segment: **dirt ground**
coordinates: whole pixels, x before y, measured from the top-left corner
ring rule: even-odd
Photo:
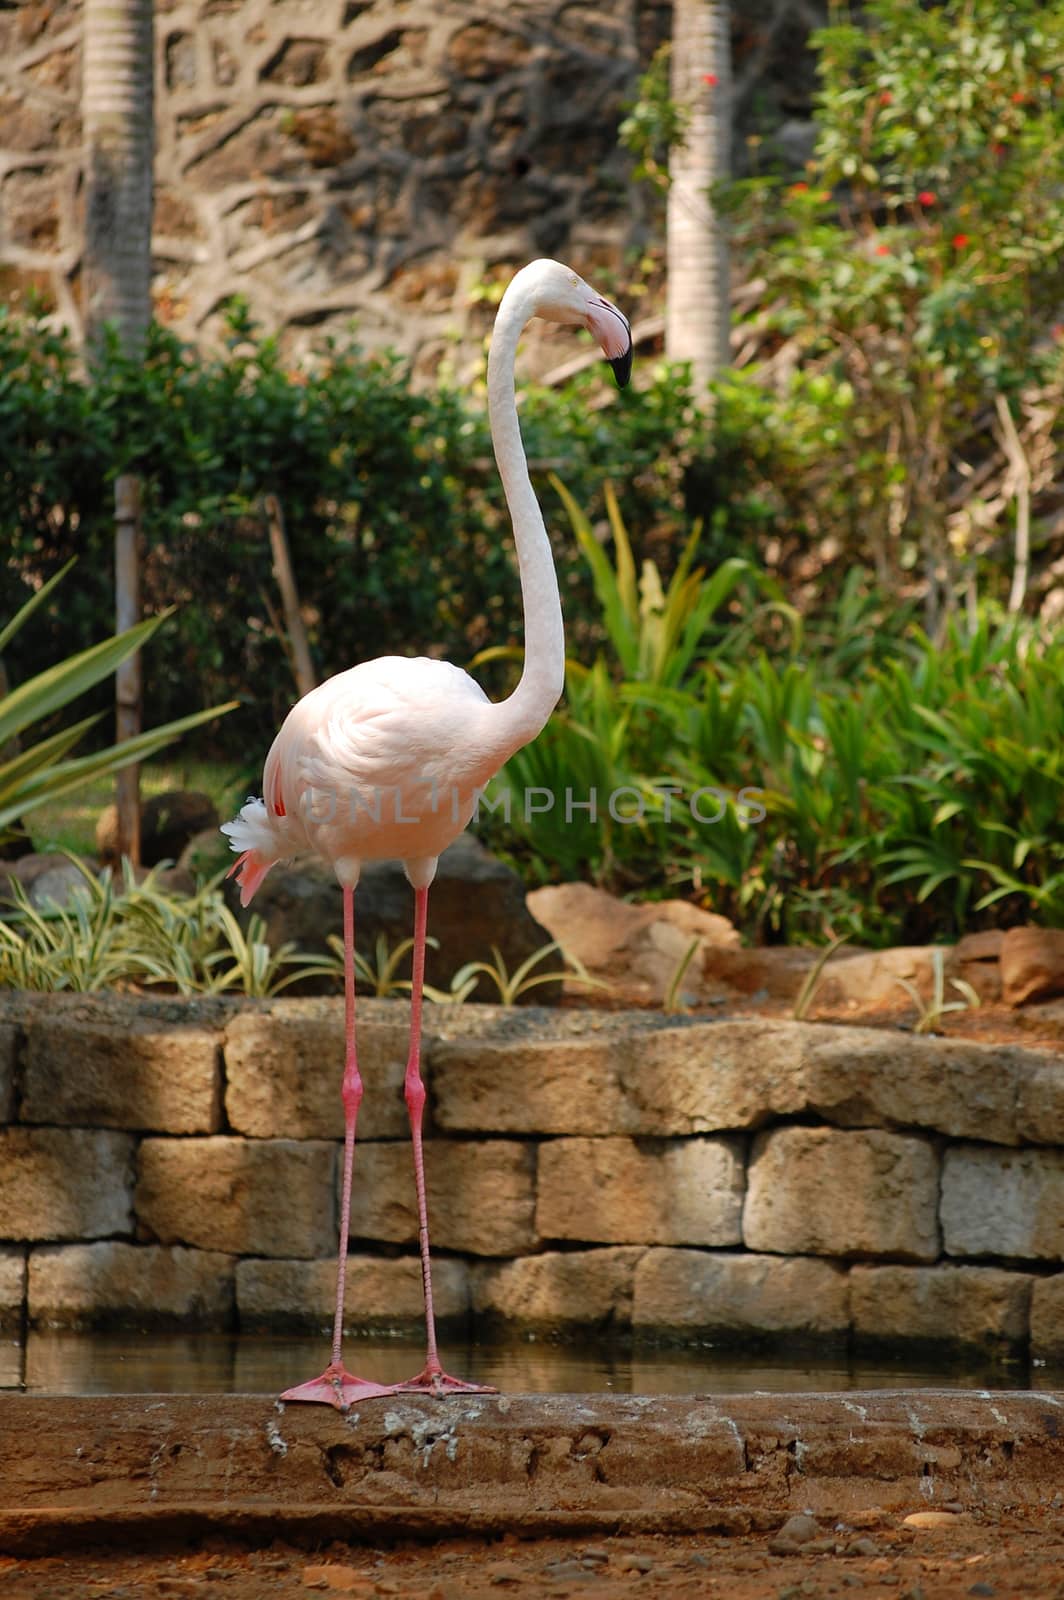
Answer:
[[[681,1600],[717,1595],[732,1600],[801,1600],[888,1592],[902,1600],[954,1600],[974,1596],[1064,1598],[1064,1497],[1047,1513],[1031,1508],[991,1516],[940,1512],[940,1526],[907,1526],[902,1514],[866,1512],[846,1523],[802,1527],[805,1543],[784,1540],[781,1533],[739,1536],[552,1538],[524,1542],[508,1535],[499,1541],[454,1538],[430,1545],[401,1544],[387,1549],[335,1544],[311,1551],[282,1544],[246,1551],[216,1540],[174,1553],[68,1555],[31,1560],[0,1557],[1,1600],[143,1600],[147,1597],[218,1596],[220,1600],[279,1600],[300,1595],[394,1596],[401,1600],[460,1600],[508,1596],[610,1600],[636,1595]]]

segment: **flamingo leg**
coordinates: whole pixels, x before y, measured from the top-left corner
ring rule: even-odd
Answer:
[[[343,885],[345,989],[345,1063],[342,1084],[342,1096],[345,1113],[345,1136],[336,1299],[330,1364],[319,1377],[285,1391],[281,1400],[330,1404],[344,1411],[357,1402],[394,1393],[394,1388],[357,1377],[347,1371],[342,1362],[342,1346],[345,1284],[350,1222],[350,1208],[357,1116],[363,1093],[363,1085],[357,1062],[355,1027],[353,888]]]
[[[427,1392],[440,1397],[455,1393],[496,1393],[494,1388],[454,1378],[443,1372],[438,1355],[433,1298],[422,1132],[426,1092],[420,1071],[421,1026],[426,936],[428,888],[415,889],[415,909],[410,1042],[404,1090],[410,1121],[418,1215],[418,1232],[424,1291],[427,1348],[424,1368],[418,1376],[395,1386],[397,1392]]]

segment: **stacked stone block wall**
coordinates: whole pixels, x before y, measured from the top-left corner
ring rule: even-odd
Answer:
[[[426,1041],[428,1198],[437,1263],[437,1308],[445,1322],[525,1330],[627,1330],[646,1338],[805,1342],[814,1349],[945,1342],[1050,1360],[1064,1359],[1064,1151],[1057,1142],[1064,1113],[1064,1058],[1052,1052],[786,1021],[686,1021],[636,1013],[606,1015],[469,1007],[431,1010]],[[0,1313],[4,1326],[326,1327],[333,1293],[341,1138],[342,1005],[337,1000],[152,1002],[115,997],[5,996],[0,1008]],[[360,1009],[361,1066],[366,1086],[359,1128],[347,1310],[352,1328],[413,1326],[422,1314],[412,1173],[402,1088],[407,1033],[402,1003],[364,1002]]]
[[[187,340],[217,343],[226,300],[243,294],[257,320],[294,352],[323,332],[343,333],[355,318],[361,344],[400,348],[427,373],[458,355],[460,369],[475,360],[493,308],[473,291],[481,281],[537,255],[562,256],[590,274],[624,274],[626,259],[649,237],[644,195],[618,142],[618,127],[644,69],[672,24],[669,0],[446,0],[238,0],[156,0],[154,297],[157,317]],[[83,18],[80,0],[23,0],[0,10],[0,298],[22,305],[32,288],[63,322],[78,330],[83,207],[80,93]],[[814,0],[759,0],[734,10],[735,114],[738,125],[797,131],[800,158],[814,79],[808,34],[827,14]]]

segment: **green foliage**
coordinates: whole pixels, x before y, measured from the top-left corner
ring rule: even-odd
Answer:
[[[618,130],[620,142],[635,158],[634,177],[650,182],[657,190],[666,191],[669,185],[669,152],[684,142],[690,122],[690,109],[672,98],[670,88],[670,43],[665,41],[656,51],[647,70],[640,78],[637,97],[629,106]]]
[[[0,750],[7,746],[9,752],[0,761],[0,839],[16,831],[15,824],[37,808],[89,781],[152,755],[182,734],[232,709],[224,705],[193,714],[87,756],[71,757],[70,753],[98,719],[91,716],[20,749],[12,741],[24,743],[27,732],[43,724],[112,675],[119,664],[145,645],[157,632],[170,613],[164,613],[69,657],[8,692],[0,706]],[[30,617],[41,608],[69,569],[70,562],[25,602],[0,632],[0,652],[6,651]]]
[[[978,993],[966,980],[951,978],[948,983],[962,996],[959,1000],[946,1000],[945,960],[944,952],[939,948],[932,951],[932,993],[926,1002],[917,987],[907,979],[898,978],[894,981],[907,992],[917,1006],[918,1016],[914,1031],[918,1033],[936,1033],[942,1017],[950,1013],[979,1007],[981,1003]]]
[[[22,322],[0,310],[0,428],[7,444],[0,472],[0,527],[11,590],[48,579],[76,552],[82,557],[78,584],[41,608],[36,633],[13,640],[8,660],[13,677],[28,678],[59,653],[87,646],[113,611],[113,479],[131,469],[145,480],[143,600],[148,611],[177,606],[173,624],[157,641],[144,691],[149,718],[177,716],[192,703],[238,697],[241,703],[226,736],[257,748],[267,742],[292,701],[293,687],[279,633],[264,498],[276,493],[282,505],[313,656],[321,677],[378,654],[420,649],[466,661],[475,651],[519,639],[520,597],[506,510],[493,461],[481,387],[415,392],[401,359],[332,343],[303,370],[289,369],[275,341],[259,334],[240,305],[232,307],[228,348],[218,357],[200,357],[157,326],[150,331],[146,359],[133,363],[111,342],[86,377],[71,344],[40,321]],[[620,508],[635,525],[657,527],[666,540],[681,511],[681,442],[702,427],[684,381],[661,370],[641,395],[617,394],[596,405],[602,377],[588,372],[564,391],[524,390],[523,427],[535,474],[544,462],[561,473],[594,519],[602,515],[601,479],[620,460],[626,467]],[[585,636],[591,624],[583,563],[570,545],[560,543],[556,554],[574,633]]]
[[[989,512],[971,465],[996,449],[992,434],[996,397],[1038,408],[1042,435],[1059,427],[1064,379],[1064,345],[1059,337],[1059,261],[1064,242],[1064,219],[1056,178],[1064,151],[1064,5],[1033,0],[949,0],[934,6],[914,6],[906,0],[869,0],[861,27],[842,22],[815,35],[821,79],[816,150],[805,179],[797,183],[761,178],[731,188],[735,228],[751,269],[764,277],[769,330],[788,342],[791,370],[799,364],[803,379],[783,379],[782,405],[792,407],[797,383],[822,382],[826,409],[844,404],[846,425],[830,427],[825,408],[820,463],[806,489],[819,509],[820,528],[846,535],[846,547],[895,583],[916,568],[925,584],[929,624],[954,607],[960,590],[985,577],[1001,511]],[[726,397],[734,404],[739,390],[726,379]]]
[[[443,990],[426,985],[424,991],[426,997],[438,1003],[461,1004],[468,1000],[476,990],[481,977],[487,978],[496,990],[495,1003],[507,1006],[516,1004],[523,995],[545,984],[558,984],[564,980],[577,981],[588,987],[605,988],[609,986],[590,976],[577,958],[564,952],[560,944],[552,940],[525,958],[511,975],[501,951],[492,945],[492,961],[473,961],[465,964],[453,974],[449,989]],[[543,971],[536,970],[546,959],[555,954],[563,955],[563,964],[560,968]]]
[[[725,581],[681,568],[667,591],[655,580],[642,585],[654,604],[640,609],[631,544],[615,510],[613,563],[572,508],[606,616],[606,645],[589,669],[569,663],[565,704],[538,738],[508,762],[494,809],[481,825],[493,844],[515,854],[527,876],[566,878],[587,876],[616,890],[694,893],[737,921],[751,938],[917,942],[1032,916],[1064,926],[1064,695],[1064,633],[985,608],[974,628],[955,620],[936,644],[902,611],[891,619],[861,574],[853,572],[840,595],[835,630],[809,631],[775,599],[753,607],[741,626],[727,616],[728,595],[749,575],[735,567]],[[787,648],[771,656],[750,639],[757,615],[772,622],[783,614],[790,630]],[[680,609],[668,630],[672,651],[655,649],[672,602]]]
[[[123,863],[122,882],[117,887],[110,871],[97,877],[73,857],[85,880],[73,890],[68,906],[33,907],[17,881],[10,888],[15,908],[0,921],[0,986],[51,992],[66,990],[81,992],[112,987],[163,985],[185,995],[236,991],[255,998],[276,994],[302,978],[334,975],[335,967],[327,958],[301,953],[289,942],[273,951],[265,939],[265,923],[253,915],[245,932],[226,905],[216,881],[201,886],[192,897],[169,894],[159,887],[155,870],[138,883],[128,863]]]

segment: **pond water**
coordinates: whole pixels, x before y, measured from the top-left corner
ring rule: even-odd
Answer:
[[[603,1340],[578,1345],[541,1342],[463,1344],[459,1341],[444,1342],[440,1355],[446,1370],[514,1393],[729,1394],[748,1392],[831,1392],[883,1388],[1061,1389],[1064,1385],[1064,1369],[962,1360],[946,1363],[854,1359],[846,1356],[751,1357],[710,1346],[683,1349],[635,1348]],[[87,1395],[145,1393],[275,1393],[320,1371],[328,1357],[328,1338],[256,1335],[100,1334],[31,1331],[26,1340],[0,1340],[0,1388],[39,1394]],[[399,1338],[351,1339],[345,1343],[346,1364],[360,1375],[381,1382],[396,1382],[421,1370],[422,1345]]]

